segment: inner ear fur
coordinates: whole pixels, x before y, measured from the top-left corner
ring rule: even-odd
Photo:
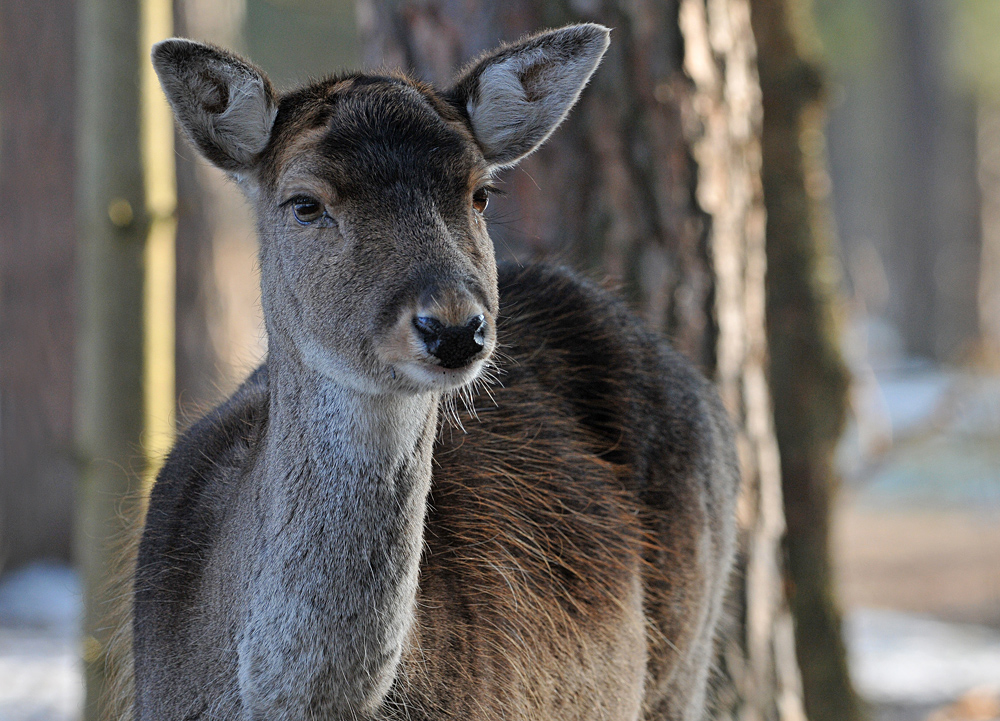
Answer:
[[[510,166],[540,146],[562,121],[574,104],[609,46],[610,32],[608,28],[595,24],[580,24],[538,34],[498,49],[474,62],[446,93],[446,97],[467,114],[474,135],[488,161],[496,166]]]
[[[220,48],[191,40],[176,38],[157,43],[152,49],[152,61],[160,82],[180,125],[192,142],[209,161],[226,171],[239,176],[244,174],[253,166],[258,155],[267,144],[277,111],[277,96],[269,80],[261,70],[234,54]]]

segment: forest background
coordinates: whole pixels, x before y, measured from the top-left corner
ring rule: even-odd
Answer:
[[[11,0],[0,9],[0,594],[0,658],[28,647],[21,630],[49,623],[17,610],[35,577],[71,588],[83,574],[82,594],[95,599],[108,563],[105,540],[118,534],[122,495],[139,493],[175,433],[232,390],[266,352],[258,309],[253,222],[234,187],[169,130],[145,64],[148,44],[172,32],[214,42],[249,55],[282,87],[339,69],[388,63],[444,83],[456,66],[502,39],[575,20],[597,20],[615,28],[612,50],[579,108],[546,149],[503,178],[509,196],[491,205],[491,230],[501,257],[565,261],[620,288],[641,314],[717,381],[743,433],[745,549],[735,596],[740,641],[719,660],[734,690],[719,703],[772,718],[926,718],[931,714],[988,713],[1000,674],[1000,200],[1000,5],[992,0],[686,0],[655,2],[330,2],[323,0],[176,0],[174,4]],[[92,684],[100,685],[103,626],[88,614],[81,644]],[[69,714],[84,701],[70,669],[69,692]],[[747,608],[766,609],[756,629]]]

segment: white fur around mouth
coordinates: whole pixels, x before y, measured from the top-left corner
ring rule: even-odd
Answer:
[[[482,358],[476,360],[464,367],[451,369],[420,361],[407,361],[393,365],[396,373],[402,375],[417,385],[432,390],[445,391],[458,389],[471,383],[479,376],[487,360]]]

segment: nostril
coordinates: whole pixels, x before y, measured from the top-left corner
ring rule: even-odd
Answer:
[[[428,354],[435,355],[438,348],[441,344],[441,333],[444,329],[444,324],[436,318],[432,318],[425,315],[420,315],[413,319],[413,325],[427,349]]]
[[[436,338],[441,335],[441,331],[444,330],[444,323],[435,318],[425,315],[418,315],[413,321],[413,325],[423,338]]]
[[[487,328],[487,324],[484,316],[481,314],[476,316],[475,316],[468,322],[466,327],[472,330],[473,334],[473,341],[481,347],[485,346],[485,333]]]

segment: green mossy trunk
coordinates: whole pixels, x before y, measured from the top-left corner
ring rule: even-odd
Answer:
[[[834,314],[837,274],[831,271],[830,234],[826,208],[827,180],[824,155],[821,80],[817,67],[800,54],[792,18],[810,10],[799,0],[751,0],[764,111],[762,140],[764,193],[767,212],[767,331],[771,357],[770,372],[776,431],[780,452],[787,534],[786,539],[791,606],[796,625],[797,655],[802,675],[806,710],[810,721],[853,721],[865,717],[850,682],[841,632],[841,617],[834,594],[829,544],[830,501],[837,485],[832,456],[843,425],[847,401],[848,375],[840,355]]]
[[[130,521],[122,500],[138,494],[146,460],[143,451],[143,317],[144,251],[148,232],[140,128],[140,75],[139,4],[125,0],[81,0],[78,10],[77,97],[77,204],[79,304],[74,432],[80,476],[76,519],[75,552],[84,590],[83,655],[86,686],[85,721],[105,718],[99,707],[110,669],[107,651],[112,632],[108,622],[114,592],[112,584]]]

